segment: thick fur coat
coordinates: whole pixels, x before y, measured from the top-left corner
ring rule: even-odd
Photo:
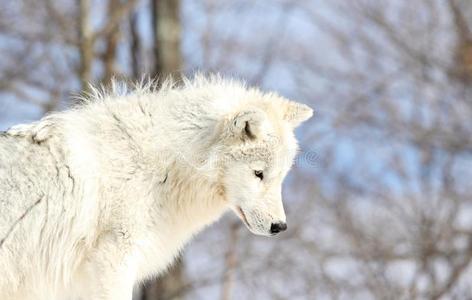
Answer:
[[[293,129],[312,114],[311,108],[289,101],[273,93],[265,93],[236,81],[198,76],[178,86],[167,80],[158,89],[150,84],[129,89],[116,83],[110,91],[94,90],[73,109],[51,114],[35,123],[18,125],[0,135],[0,299],[131,299],[134,284],[165,270],[190,238],[207,225],[215,221],[228,209],[233,209],[252,232],[262,235],[272,235],[286,228],[281,196],[281,185],[297,150]]]

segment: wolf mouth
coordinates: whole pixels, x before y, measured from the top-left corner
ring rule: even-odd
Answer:
[[[248,221],[247,220],[246,216],[244,212],[240,206],[237,206],[237,211],[241,219],[242,219],[246,226],[248,226],[250,229],[251,227]]]

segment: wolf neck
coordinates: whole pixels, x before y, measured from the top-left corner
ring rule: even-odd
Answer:
[[[228,207],[222,187],[218,183],[205,177],[205,175],[194,171],[192,166],[180,164],[173,164],[169,170],[165,184],[157,187],[156,201],[152,207],[152,230],[146,240],[147,247],[140,248],[142,261],[139,271],[140,279],[144,279],[165,269],[172,263],[189,240],[204,228],[217,220],[224,214]]]

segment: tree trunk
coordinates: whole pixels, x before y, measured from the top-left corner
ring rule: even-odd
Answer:
[[[79,42],[80,44],[79,49],[80,57],[79,76],[81,84],[81,89],[84,90],[88,87],[87,86],[91,81],[91,69],[93,61],[93,49],[92,30],[90,26],[90,0],[79,0]]]
[[[152,6],[152,18],[154,34],[154,68],[153,72],[155,76],[163,77],[171,74],[178,75],[178,72],[181,71],[182,65],[182,58],[180,48],[181,31],[180,16],[180,0],[151,0]]]
[[[235,270],[237,266],[237,246],[239,237],[238,233],[241,223],[239,222],[235,222],[229,227],[230,233],[230,238],[228,247],[227,251],[225,255],[225,269],[223,277],[221,293],[221,300],[231,300],[232,291],[235,279]]]
[[[140,62],[142,58],[141,51],[141,45],[140,38],[138,32],[138,16],[136,11],[131,16],[129,21],[130,35],[130,41],[131,63],[132,77],[134,80],[138,80],[141,73],[141,64]]]
[[[105,84],[109,84],[114,76],[116,72],[115,67],[117,51],[120,35],[119,27],[121,23],[117,22],[112,28],[106,37],[106,48],[103,59],[105,69],[105,73],[102,82]],[[109,0],[108,5],[108,15],[111,16],[115,15],[115,11],[120,4],[120,0]]]

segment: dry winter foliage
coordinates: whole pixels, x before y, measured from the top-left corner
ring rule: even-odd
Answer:
[[[472,297],[472,192],[470,185],[472,178],[472,4],[466,0],[438,0],[270,1],[188,0],[181,3],[183,70],[200,69],[238,76],[313,106],[316,116],[298,132],[303,150],[284,186],[289,232],[273,240],[252,236],[229,216],[199,237],[185,252],[186,269],[181,287],[161,299],[187,298],[192,299],[289,299],[467,299]],[[68,104],[66,95],[79,90],[87,82],[107,82],[111,77],[138,78],[141,74],[155,72],[154,66],[166,61],[176,63],[164,72],[178,71],[179,63],[172,51],[160,52],[153,40],[165,39],[165,32],[155,39],[143,26],[153,17],[145,15],[158,1],[80,1],[23,0],[0,2],[0,94],[11,106],[4,106],[0,116],[5,118],[18,107],[11,104],[27,102],[45,112]]]

